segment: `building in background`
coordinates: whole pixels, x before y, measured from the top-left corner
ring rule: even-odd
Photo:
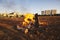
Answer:
[[[41,15],[45,15],[45,11],[41,11]]]
[[[51,11],[49,10],[45,10],[45,14],[47,15],[51,15]]]
[[[57,10],[44,10],[46,11],[41,11],[41,14],[44,15],[55,15],[57,12]]]
[[[57,12],[57,10],[51,10],[52,15],[56,14]]]

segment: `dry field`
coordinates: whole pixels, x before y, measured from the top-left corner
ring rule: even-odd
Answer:
[[[23,21],[24,20],[22,20],[19,18],[13,18],[15,19],[11,18],[0,18],[0,40],[60,40],[60,24],[59,26],[60,23],[55,24],[57,23],[54,24],[53,22],[54,25],[49,25],[45,27],[42,27],[29,29],[29,31],[26,35],[23,31],[15,29],[13,27]],[[60,22],[59,18],[57,19],[55,19],[55,20]],[[50,20],[52,19],[53,20],[51,17]]]

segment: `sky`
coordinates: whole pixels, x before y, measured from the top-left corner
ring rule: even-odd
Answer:
[[[33,14],[37,13],[41,14],[41,11],[48,10],[56,9],[58,14],[59,12],[60,14],[60,0],[0,0],[0,12],[12,12],[17,11],[23,13],[28,13],[26,12],[35,13]]]

